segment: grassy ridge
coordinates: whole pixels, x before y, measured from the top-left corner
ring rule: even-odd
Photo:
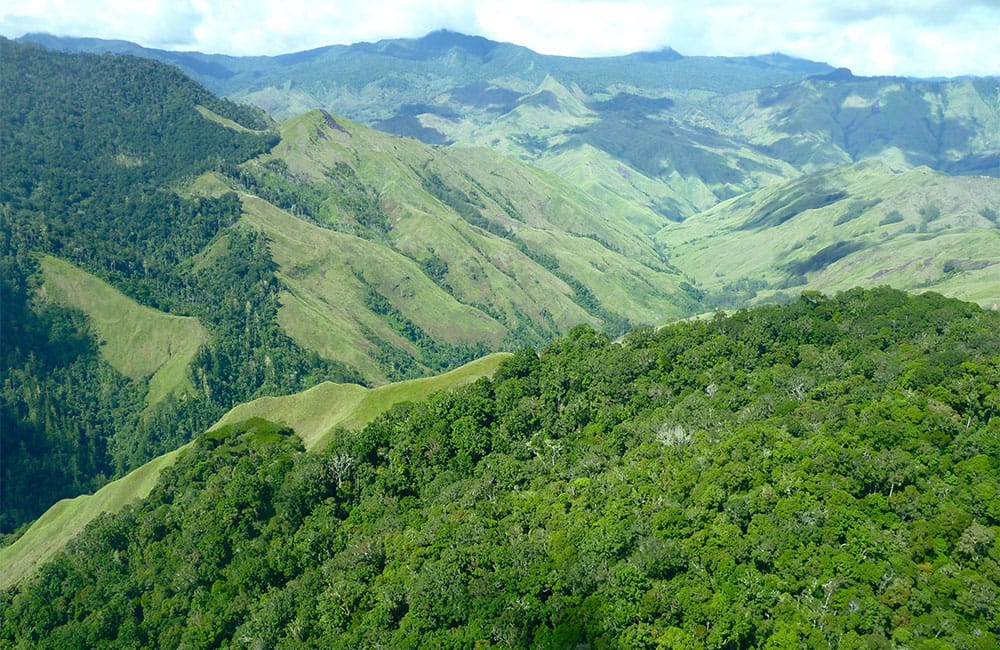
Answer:
[[[60,304],[82,310],[89,318],[101,342],[99,351],[112,367],[135,381],[148,381],[149,387],[146,402],[148,406],[154,405],[171,394],[180,394],[192,389],[186,370],[200,346],[209,340],[208,332],[196,318],[171,315],[140,305],[102,280],[61,259],[45,254],[40,259],[46,294]]]
[[[390,298],[398,310],[437,340],[463,345],[480,339],[496,346],[507,332],[502,325],[471,307],[461,304],[426,277],[415,262],[384,246],[350,235],[321,228],[296,218],[255,197],[246,196],[244,202],[246,224],[265,233],[269,239],[271,252],[280,269],[279,275],[291,293],[279,313],[279,321],[288,333],[302,345],[326,357],[341,360],[358,368],[377,382],[387,379],[373,357],[378,350],[369,333],[418,355],[413,343],[391,329],[386,322],[366,306],[365,299],[371,286]]]
[[[321,449],[335,428],[359,428],[398,403],[423,399],[436,392],[450,390],[473,382],[481,377],[492,375],[509,354],[497,352],[441,375],[391,384],[369,390],[357,385],[324,383],[298,394],[277,398],[263,398],[238,406],[225,415],[211,430],[254,417],[261,417],[286,424],[295,428],[307,449]],[[104,486],[97,493],[60,501],[43,514],[26,532],[11,545],[0,549],[0,589],[5,589],[27,576],[58,552],[90,522],[104,512],[114,513],[148,495],[164,469],[171,466],[181,452],[193,442],[153,460],[123,477]]]
[[[196,105],[195,108],[204,118],[238,132],[249,133],[255,133],[260,134],[265,132],[263,131],[251,129],[229,118],[220,115],[207,107],[200,105]]]
[[[389,384],[372,389],[355,385],[324,383],[298,394],[282,397],[265,397],[237,406],[224,416],[212,429],[256,417],[289,426],[295,430],[307,449],[315,449],[323,446],[337,427],[354,428],[360,427],[397,403],[421,400],[436,392],[452,389],[473,382],[481,377],[492,375],[500,364],[509,357],[510,353],[494,353],[441,375]]]
[[[242,189],[243,224],[264,234],[284,288],[279,315],[280,326],[302,347],[350,365],[375,384],[436,372],[489,350],[540,344],[580,323],[621,331],[626,318],[645,323],[660,322],[692,311],[692,297],[682,289],[686,278],[660,256],[651,235],[663,220],[650,209],[589,194],[553,174],[480,148],[433,148],[415,140],[381,133],[320,110],[281,123],[281,142],[270,153],[222,175],[206,174],[196,181],[190,191],[215,196],[234,186]],[[210,264],[210,251],[200,263]]]
[[[448,269],[437,282],[462,303],[481,309],[512,329],[527,321],[537,330],[553,333],[583,322],[595,322],[595,314],[581,308],[562,275],[567,273],[587,288],[611,311],[624,312],[638,305],[656,305],[636,314],[635,318],[655,323],[682,312],[687,299],[678,288],[684,278],[665,264],[649,234],[664,222],[661,216],[637,204],[592,195],[552,174],[479,148],[433,149],[417,141],[374,131],[338,117],[316,111],[282,123],[282,141],[271,154],[287,163],[288,175],[303,182],[322,184],[332,168],[347,165],[379,198],[379,204],[391,226],[383,242],[415,261],[441,259]],[[574,262],[558,273],[535,260],[515,241],[520,237],[558,239],[562,258]],[[348,217],[335,207],[317,217],[338,224]],[[590,263],[605,268],[603,276],[577,272]],[[629,300],[618,300],[606,286],[631,287],[617,296],[628,296]],[[418,313],[410,318],[426,328]],[[643,282],[632,283],[636,275],[645,277]]]

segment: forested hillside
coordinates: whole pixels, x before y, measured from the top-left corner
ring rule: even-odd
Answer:
[[[318,109],[276,125],[260,110],[219,99],[172,67],[126,55],[62,55],[28,44],[0,40],[4,100],[0,105],[0,288],[2,300],[0,431],[3,444],[1,534],[12,532],[59,498],[87,492],[190,439],[236,404],[265,395],[288,394],[327,379],[372,385],[441,372],[492,350],[542,345],[581,322],[616,336],[630,327],[763,300],[789,300],[801,289],[831,291],[861,284],[937,290],[989,306],[1000,300],[996,249],[998,180],[982,176],[959,178],[910,166],[923,163],[944,171],[991,173],[1000,122],[995,80],[937,83],[815,75],[829,67],[779,56],[727,60],[684,56],[671,52],[592,60],[565,59],[448,32],[425,37],[256,60],[138,51],[124,43],[72,42],[71,47],[125,50],[165,59],[239,97],[274,98],[277,76],[308,82],[310,101],[337,107],[383,127],[431,141],[486,145],[441,147],[382,133]],[[828,167],[871,157],[885,162]]]
[[[590,647],[597,648],[1000,647],[1000,445],[1000,314],[935,294],[912,296],[885,288],[826,297],[810,292],[793,303],[630,332],[619,344],[583,325],[540,351],[519,351],[490,378],[419,403],[400,405],[362,430],[334,435],[327,448],[306,453],[293,431],[258,419],[212,431],[184,453],[143,503],[98,521],[34,578],[0,596],[0,638],[10,647]]]
[[[242,211],[236,195],[193,198],[177,193],[198,174],[263,153],[277,141],[266,114],[217,98],[169,66],[132,57],[58,54],[3,39],[0,43],[0,72],[5,90],[0,109],[0,284],[3,302],[0,347],[3,376],[0,408],[2,448],[0,532],[7,532],[32,519],[59,498],[95,489],[109,478],[177,446],[213,422],[233,404],[261,394],[299,390],[322,378],[343,380],[357,377],[338,365],[306,353],[279,330],[275,322],[279,287],[263,237],[234,227]],[[191,370],[193,391],[171,396],[144,414],[148,379],[124,376],[102,357],[92,324],[79,312],[49,298],[40,289],[39,252],[58,256],[101,278],[148,308],[198,319],[212,342],[200,349]],[[243,130],[230,129],[204,115],[241,123]],[[211,244],[211,261],[198,257]]]

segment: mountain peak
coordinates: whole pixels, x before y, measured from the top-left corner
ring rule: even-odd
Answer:
[[[360,47],[373,50],[385,55],[412,60],[428,60],[438,58],[454,50],[461,50],[475,57],[484,58],[490,55],[500,44],[480,36],[473,36],[445,29],[441,29],[429,33],[422,37],[414,39],[405,38],[384,40],[374,44],[358,44],[351,47]]]
[[[650,63],[657,63],[681,60],[684,56],[672,48],[667,46],[655,51],[647,51],[635,53],[627,56],[624,58]]]

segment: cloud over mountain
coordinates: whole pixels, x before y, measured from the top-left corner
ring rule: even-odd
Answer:
[[[850,0],[832,5],[814,0],[712,0],[699,4],[645,0],[402,0],[371,3],[241,0],[224,4],[199,0],[153,0],[139,5],[121,0],[99,0],[79,4],[47,0],[0,8],[0,33],[14,37],[34,32],[131,40],[149,46],[241,55],[286,53],[327,45],[422,35],[440,27],[524,45],[543,53],[576,56],[614,55],[669,46],[687,55],[747,55],[778,51],[849,68],[860,74],[888,74],[917,76],[1000,75],[1000,52],[995,47],[996,27],[1000,22],[1000,5],[989,0],[919,0],[915,2]]]

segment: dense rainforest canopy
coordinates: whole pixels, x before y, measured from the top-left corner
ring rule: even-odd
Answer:
[[[811,647],[998,648],[1000,638],[1000,315],[932,293],[917,297],[879,288],[827,297],[807,293],[794,303],[631,332],[617,343],[583,325],[544,349],[518,351],[492,378],[421,403],[401,405],[359,431],[342,431],[322,453],[305,453],[292,430],[257,419],[202,436],[142,503],[94,522],[69,549],[30,580],[0,596],[0,642],[10,647],[396,647],[790,648]]]

